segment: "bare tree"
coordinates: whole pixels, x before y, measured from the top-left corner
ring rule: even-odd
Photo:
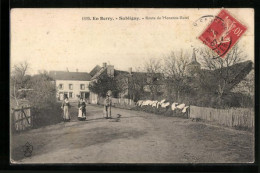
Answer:
[[[163,71],[163,67],[161,59],[154,58],[150,58],[149,60],[145,62],[144,67],[146,79],[145,78],[147,88],[148,88],[151,93],[152,99],[157,96],[161,89],[161,82],[163,79],[162,73]]]
[[[164,71],[165,75],[172,78],[176,78],[183,77],[185,74],[185,69],[188,63],[188,58],[187,54],[184,54],[182,49],[180,52],[176,53],[172,51],[170,54],[164,57]]]
[[[19,106],[18,97],[19,99],[20,94],[19,90],[24,89],[26,89],[28,84],[27,82],[28,80],[28,76],[26,76],[29,68],[29,65],[26,61],[21,63],[13,65],[13,69],[11,73],[11,81],[10,79],[11,85],[11,97],[15,99],[17,106]]]
[[[230,67],[234,65],[243,61],[247,57],[242,50],[237,46],[239,45],[235,45],[226,56],[227,57],[221,58],[223,57],[212,58],[213,54],[212,50],[206,49],[201,50],[201,59],[202,67],[209,70],[214,70],[218,73],[214,73],[216,79],[217,91],[219,98],[221,98],[223,94],[229,87],[230,89],[230,85],[233,81],[234,75],[233,77],[231,69]],[[202,77],[200,82],[207,82],[202,79],[207,79]]]
[[[222,68],[231,66],[240,62],[241,62],[247,58],[247,56],[242,50],[238,45],[235,45],[226,56],[227,57],[221,58],[222,57],[217,57],[214,51],[207,48],[203,49],[200,50],[201,59],[202,67],[203,67],[210,70],[214,70]]]
[[[180,52],[173,52],[173,51],[168,55],[164,57],[164,69],[163,71],[166,77],[166,85],[167,95],[171,95],[177,100],[179,100],[180,96],[180,93],[186,89],[187,88],[187,84],[185,82],[184,78],[185,74],[185,70],[188,63],[188,55],[184,53],[183,54],[183,50],[178,51]]]

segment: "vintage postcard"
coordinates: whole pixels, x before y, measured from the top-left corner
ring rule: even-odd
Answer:
[[[208,163],[253,163],[255,159],[255,120],[254,35],[254,9],[246,8],[206,8],[202,9],[170,8],[74,8],[68,9],[48,8],[42,9],[16,8],[11,10],[10,35],[10,143],[10,164],[97,163]]]

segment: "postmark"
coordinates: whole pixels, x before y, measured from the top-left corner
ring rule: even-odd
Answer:
[[[236,43],[242,35],[246,32],[247,28],[247,27],[242,24],[237,20],[235,18],[231,16],[227,10],[223,9],[218,15],[214,17],[214,19],[204,31],[198,38],[206,45],[211,49],[218,54],[219,57],[224,58],[225,56],[228,52]]]

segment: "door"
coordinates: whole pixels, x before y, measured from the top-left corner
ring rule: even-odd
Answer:
[[[84,98],[83,99],[85,98],[85,93],[83,92],[80,93],[80,98]]]
[[[59,100],[63,100],[64,98],[63,92],[60,92],[59,95]]]
[[[85,98],[88,99],[89,99],[89,94],[90,96],[89,92],[86,92],[85,94]]]
[[[64,92],[64,98],[68,98],[68,93],[66,92]]]
[[[80,95],[81,98],[88,99],[89,97],[89,93],[87,92],[81,92]]]

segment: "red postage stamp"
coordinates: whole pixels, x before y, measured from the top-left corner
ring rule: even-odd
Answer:
[[[229,14],[227,10],[224,9],[220,11],[220,12],[213,20],[211,23],[199,37],[200,40],[206,45],[218,54],[218,57],[220,57],[224,58],[227,53],[238,40],[245,32],[247,28]]]

